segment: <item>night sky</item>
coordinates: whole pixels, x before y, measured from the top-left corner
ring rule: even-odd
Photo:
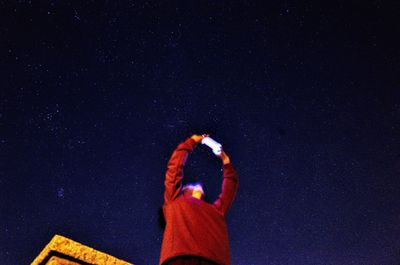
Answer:
[[[20,1],[0,1],[0,265],[29,264],[56,233],[139,265],[157,265],[162,237],[158,212],[163,203],[164,175],[168,159],[177,145],[193,134],[208,133],[223,145],[240,177],[240,185],[236,199],[227,217],[230,240],[232,265],[398,265],[400,259],[400,4],[388,1],[275,1],[267,2],[241,1],[225,2],[215,1]],[[221,161],[205,146],[199,145],[188,158],[184,176],[203,180],[209,201],[214,200],[221,189]]]

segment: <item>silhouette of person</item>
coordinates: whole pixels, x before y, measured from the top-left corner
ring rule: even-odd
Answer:
[[[238,186],[238,176],[232,164],[228,155],[223,150],[219,156],[222,161],[223,176],[221,193],[214,203],[208,203],[203,200],[204,192],[201,183],[192,183],[182,186],[183,173],[183,169],[188,156],[191,152],[203,138],[208,137],[206,134],[200,135],[195,134],[178,145],[174,151],[168,163],[165,179],[165,187],[163,211],[166,223],[161,250],[160,260],[159,265],[189,265],[193,264],[214,265],[230,265],[230,255],[228,234],[225,216],[231,205],[235,197]]]

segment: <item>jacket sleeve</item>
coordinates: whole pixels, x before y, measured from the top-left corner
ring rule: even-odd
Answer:
[[[188,155],[193,149],[196,145],[196,142],[191,138],[187,138],[184,142],[180,143],[173,153],[168,163],[165,177],[165,181],[164,204],[177,198],[180,194],[183,175],[183,168],[185,164]]]
[[[226,214],[230,207],[236,195],[236,194],[238,187],[238,176],[236,172],[236,171],[231,163],[230,163],[223,165],[223,177],[222,190],[217,200],[213,203],[216,208],[224,215]]]

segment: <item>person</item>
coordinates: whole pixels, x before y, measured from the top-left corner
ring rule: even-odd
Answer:
[[[182,187],[183,173],[183,169],[188,156],[191,152],[203,138],[208,137],[206,134],[200,135],[194,134],[178,145],[174,151],[168,163],[164,182],[165,186],[163,212],[166,222],[166,226],[164,231],[159,265],[189,265],[194,264],[201,265],[230,265],[230,253],[227,226],[225,221],[225,217],[235,197],[238,186],[238,176],[228,156],[223,149],[219,156],[222,161],[223,177],[222,186],[222,190],[215,202],[209,204],[203,200],[204,192],[201,183],[193,183]]]

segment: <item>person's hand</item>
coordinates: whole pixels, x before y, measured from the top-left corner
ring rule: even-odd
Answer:
[[[225,150],[222,150],[220,155],[219,156],[221,159],[224,165],[230,163],[230,159],[228,155],[223,151]]]
[[[206,134],[200,135],[195,134],[190,137],[197,143],[201,142],[204,138],[209,136],[209,134]]]

